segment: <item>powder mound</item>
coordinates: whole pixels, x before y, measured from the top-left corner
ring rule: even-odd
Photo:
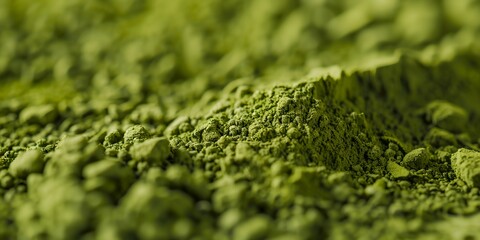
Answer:
[[[324,85],[311,82],[290,87],[284,86],[277,86],[270,90],[256,91],[250,95],[242,96],[230,96],[219,103],[207,117],[195,120],[194,129],[186,132],[174,129],[169,130],[173,133],[185,132],[172,136],[172,144],[178,146],[185,146],[197,163],[209,163],[210,168],[221,168],[223,172],[230,166],[244,163],[249,164],[262,163],[281,160],[297,166],[303,166],[322,165],[332,169],[344,170],[349,169],[360,161],[364,161],[366,153],[371,147],[372,137],[363,114],[352,112],[348,112],[340,108],[339,104],[325,96],[319,96],[319,89]]]

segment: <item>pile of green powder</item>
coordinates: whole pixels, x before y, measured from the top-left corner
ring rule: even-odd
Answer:
[[[232,239],[239,240],[262,239],[480,239],[480,76],[480,46],[476,40],[480,35],[480,2],[473,0],[364,0],[314,0],[196,1],[112,0],[101,2],[90,0],[52,1],[0,0],[0,98],[0,239]]]

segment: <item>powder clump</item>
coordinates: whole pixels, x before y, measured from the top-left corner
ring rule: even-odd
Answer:
[[[167,158],[170,154],[170,145],[168,139],[163,137],[161,138],[154,138],[146,140],[140,143],[135,143],[130,149],[130,153],[132,157],[135,161],[145,161],[149,162],[153,164],[162,164]]]
[[[38,173],[42,172],[44,165],[44,155],[41,151],[37,150],[29,150],[19,155],[10,165],[9,172],[15,177],[22,178],[26,178],[29,174],[34,173]]]
[[[125,131],[123,138],[126,143],[132,143],[135,141],[143,141],[149,138],[151,136],[146,128],[140,125],[135,125],[130,127]]]
[[[41,105],[39,106],[31,106],[26,108],[22,110],[21,114],[20,112],[19,120],[24,123],[42,124],[42,125],[46,124],[51,123],[54,121],[58,114],[57,111],[54,106],[50,105]]]
[[[443,129],[454,132],[461,132],[465,127],[468,121],[468,114],[465,110],[460,107],[450,103],[446,101],[435,101],[428,104],[426,108],[427,108],[427,118],[436,126]]]
[[[410,172],[405,168],[394,162],[390,161],[389,161],[387,165],[387,169],[393,178],[396,179],[406,178],[406,177],[410,176]]]
[[[475,187],[480,188],[480,152],[475,151],[461,148],[455,153],[451,157],[452,167],[457,177],[462,180],[470,187]]]
[[[429,154],[427,149],[423,148],[419,148],[413,150],[405,155],[402,162],[402,165],[412,169],[421,169],[425,168],[428,164],[429,158]]]

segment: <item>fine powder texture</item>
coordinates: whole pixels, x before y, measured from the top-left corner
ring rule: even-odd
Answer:
[[[480,239],[480,44],[480,5],[474,0],[413,1],[285,0],[177,0],[46,1],[0,0],[0,198],[0,239],[82,239],[86,240],[133,239],[293,240],[314,239]]]

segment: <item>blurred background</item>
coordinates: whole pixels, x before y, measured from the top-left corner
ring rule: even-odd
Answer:
[[[146,101],[168,107],[170,117],[198,101],[214,101],[216,92],[235,80],[257,84],[262,81],[287,81],[301,77],[316,68],[338,65],[344,69],[362,66],[399,51],[427,51],[437,45],[474,44],[480,29],[480,1],[472,0],[233,0],[226,1],[218,0],[108,0],[104,1],[84,0],[41,0],[37,1],[19,0],[0,0],[0,96],[0,100],[16,98],[31,101],[49,102],[86,94],[96,98],[95,107],[128,100]],[[436,55],[433,49],[430,55]]]

